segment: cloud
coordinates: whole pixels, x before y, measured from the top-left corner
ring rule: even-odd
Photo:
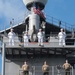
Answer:
[[[13,2],[5,2],[5,6],[4,15],[8,18],[13,18],[22,17],[25,13],[25,8],[22,8],[20,5],[20,1],[17,2],[19,2],[17,6],[17,3],[15,3],[15,6]],[[15,0],[15,2],[16,2],[16,1]],[[18,5],[19,5],[19,6],[18,7]]]
[[[24,19],[25,12],[27,11],[24,4],[23,4],[22,0],[0,0],[0,20],[4,21],[2,20],[4,20],[5,24],[9,24],[10,21],[13,17],[15,21],[18,19],[22,19],[23,18]]]

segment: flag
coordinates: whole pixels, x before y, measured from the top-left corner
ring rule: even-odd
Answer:
[[[39,8],[37,10],[36,7],[34,7],[33,10],[34,13],[39,15],[44,18],[45,18],[44,14],[43,13]]]

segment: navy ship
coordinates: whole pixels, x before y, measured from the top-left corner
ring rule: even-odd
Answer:
[[[73,28],[70,27],[66,24],[68,23],[65,23],[52,17],[51,16],[48,22],[47,18],[44,14],[42,10],[44,9],[47,2],[47,0],[23,0],[24,4],[25,4],[27,9],[28,9],[29,12],[30,10],[30,14],[25,17],[24,21],[8,28],[4,30],[0,31],[0,36],[2,44],[2,75],[22,75],[22,66],[25,61],[27,62],[30,68],[29,69],[29,75],[40,75],[44,74],[42,72],[42,66],[45,60],[50,67],[50,69],[49,74],[52,75],[58,75],[57,66],[56,68],[57,65],[61,65],[60,73],[59,75],[64,75],[64,68],[63,70],[62,66],[66,59],[67,59],[72,66],[71,71],[71,75],[74,75],[75,73],[74,69],[75,67],[75,47],[74,42],[75,44],[74,40],[75,40],[74,32]],[[58,33],[59,33],[61,28],[63,28],[65,30],[66,34],[66,45],[64,46],[59,46]],[[16,33],[15,40],[14,46],[10,46],[9,43],[9,41],[8,34],[11,28],[14,29],[15,35]],[[44,44],[43,46],[39,46],[38,43],[37,35],[38,31],[41,28],[43,30],[44,34],[44,40],[43,44]],[[30,36],[28,45],[24,46],[23,33],[23,32],[27,31],[28,31],[29,36]],[[34,72],[32,68],[34,67]],[[12,24],[11,22],[10,24]]]

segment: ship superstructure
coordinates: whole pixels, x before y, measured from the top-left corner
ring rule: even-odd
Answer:
[[[1,40],[3,44],[4,42],[4,45],[2,49],[3,52],[5,52],[3,60],[3,68],[5,68],[4,72],[6,73],[2,75],[22,75],[22,68],[21,68],[25,60],[26,61],[27,61],[30,67],[29,74],[30,75],[39,75],[37,74],[41,75],[42,73],[42,71],[41,66],[42,66],[44,61],[47,61],[48,65],[49,63],[50,69],[50,75],[56,75],[58,74],[57,70],[56,65],[61,65],[62,67],[62,64],[66,61],[64,60],[68,59],[72,66],[73,66],[71,70],[71,74],[74,75],[74,71],[73,67],[75,66],[75,56],[74,58],[75,52],[75,47],[74,42],[75,38],[73,34],[72,36],[73,31],[72,31],[66,27],[65,28],[62,25],[63,22],[60,23],[60,20],[58,26],[57,25],[53,23],[53,17],[52,19],[52,23],[47,22],[45,17],[42,11],[44,8],[47,2],[47,0],[23,0],[28,10],[31,11],[31,15],[30,13],[25,19],[25,21],[19,24],[13,26],[5,30],[0,32],[1,34]],[[23,36],[23,32],[28,31],[29,35],[31,36],[35,36],[35,34],[37,34],[37,33],[39,29],[40,28],[45,32],[44,45],[43,47],[38,45],[37,36],[35,41],[33,41],[31,37],[30,37],[28,46],[24,46]],[[58,33],[62,27],[63,28],[64,28],[66,33],[67,34],[66,41],[66,45],[64,46],[59,46],[58,41]],[[13,28],[15,33],[16,33],[15,40],[15,45],[13,46],[9,46],[8,33],[9,32],[11,28]],[[64,70],[62,69],[60,70],[61,74],[64,74]],[[34,34],[34,30],[36,30],[36,33]],[[34,67],[34,71],[33,69]],[[6,51],[3,51],[4,50]]]

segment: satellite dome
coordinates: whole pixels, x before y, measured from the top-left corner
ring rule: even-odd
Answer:
[[[40,10],[44,9],[45,6],[48,0],[23,0],[23,1],[27,8],[27,9],[31,10],[29,9],[31,8],[33,3],[35,3],[42,9]]]

